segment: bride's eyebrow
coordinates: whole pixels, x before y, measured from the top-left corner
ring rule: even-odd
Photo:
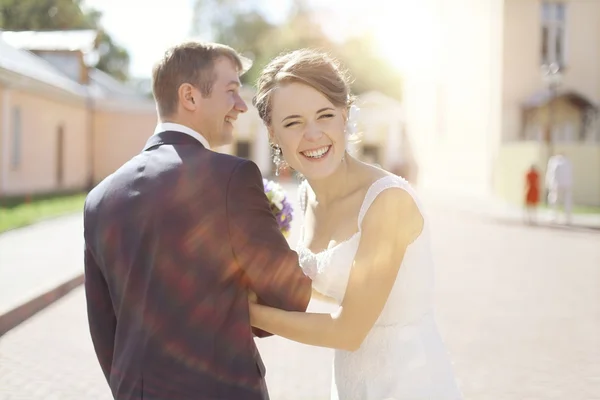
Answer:
[[[317,111],[316,114],[318,114],[325,111],[335,111],[335,109],[330,107],[326,107],[324,108],[323,108]]]
[[[283,118],[281,122],[283,122],[289,119],[297,118],[301,118],[301,116],[299,115],[290,115],[288,116],[284,118]]]

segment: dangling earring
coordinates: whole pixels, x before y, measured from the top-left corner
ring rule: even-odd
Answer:
[[[277,145],[273,145],[273,164],[274,162],[276,168],[275,173],[276,176],[279,176],[279,174],[282,162],[281,155],[281,148]]]

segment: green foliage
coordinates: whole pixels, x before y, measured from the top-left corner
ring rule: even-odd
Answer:
[[[62,194],[52,194],[13,198],[4,198],[0,199],[0,233],[13,229],[29,225],[44,219],[82,211],[86,195],[86,193],[66,193]]]
[[[99,41],[100,57],[96,67],[122,80],[127,80],[130,57],[126,50],[114,43],[112,39],[107,33],[102,31],[100,23],[101,14],[98,10],[83,11],[80,0],[0,0],[0,29],[18,31],[32,30],[39,31],[88,29],[95,29],[101,32]]]
[[[229,45],[254,60],[254,66],[242,78],[245,83],[254,83],[263,67],[273,58],[283,52],[309,47],[326,51],[338,58],[353,76],[353,92],[357,94],[372,90],[377,90],[397,99],[401,99],[401,78],[398,72],[374,50],[373,39],[368,36],[351,37],[341,43],[335,43],[326,35],[310,9],[303,0],[294,0],[289,14],[283,19],[286,23],[276,24],[269,21],[257,8],[256,2],[239,2],[231,0],[196,0],[195,7],[193,31],[196,35]]]

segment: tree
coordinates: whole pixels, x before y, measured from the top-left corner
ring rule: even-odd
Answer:
[[[30,30],[39,31],[86,29],[93,29],[99,31],[99,43],[100,57],[96,67],[108,73],[121,80],[127,80],[130,57],[126,50],[114,43],[111,37],[100,28],[101,12],[94,10],[84,12],[81,6],[81,0],[0,0],[0,29],[18,31]]]
[[[286,22],[279,25],[269,22],[257,7],[257,2],[240,2],[229,0],[196,0],[194,19],[193,32],[201,37],[229,45],[243,54],[251,56],[255,62],[252,69],[242,77],[244,82],[254,82],[262,69],[271,59],[282,52],[308,47],[324,50],[337,57],[349,70],[354,78],[352,86],[353,92],[357,94],[371,90],[378,90],[390,96],[401,99],[401,80],[397,71],[386,61],[374,52],[373,40],[370,36],[351,37],[341,43],[334,43],[324,32],[313,11],[304,0],[293,0],[289,14],[282,20]]]

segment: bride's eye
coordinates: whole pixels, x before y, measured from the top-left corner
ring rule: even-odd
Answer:
[[[290,122],[284,125],[284,127],[288,128],[289,127],[290,127],[299,123],[298,121],[293,121],[291,122]]]
[[[330,113],[328,114],[324,114],[319,117],[319,119],[326,118],[332,118],[336,115]]]

